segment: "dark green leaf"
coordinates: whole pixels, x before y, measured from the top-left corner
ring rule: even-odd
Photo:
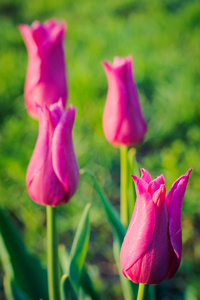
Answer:
[[[21,237],[18,232],[3,211],[0,208],[0,257],[5,272],[7,276],[14,279],[17,285],[20,289],[32,299],[40,299],[47,300],[48,298],[47,279],[47,275],[45,270],[41,266],[39,261],[29,253],[26,249],[23,241]]]
[[[80,284],[81,286],[88,295],[94,300],[100,300],[101,298],[99,294],[97,293],[95,289],[91,278],[89,274],[85,265],[84,264],[82,271],[80,279]],[[63,272],[66,274],[69,268],[70,259],[67,250],[64,245],[59,245],[59,258],[61,267]]]
[[[84,169],[81,169],[80,172],[81,174],[85,174],[89,175],[93,182],[95,190],[96,190],[100,197],[101,201],[102,204],[106,213],[106,216],[111,227],[114,233],[121,244],[122,244],[126,231],[122,224],[121,224],[117,211],[113,208],[104,192],[100,186],[99,185],[96,179],[92,173],[88,170]]]
[[[87,252],[88,245],[89,241],[90,230],[89,217],[89,212],[91,205],[92,204],[87,204],[84,210],[75,235],[72,246],[70,254],[70,260],[69,273],[70,279],[76,291],[78,291],[82,270]]]
[[[30,298],[22,292],[11,277],[7,276],[5,276],[4,279],[4,287],[6,298],[10,300],[30,300]]]
[[[64,274],[61,279],[61,300],[78,300],[78,297],[74,289],[70,280],[69,275]]]
[[[109,201],[109,200],[102,189],[99,185],[96,179],[92,173],[89,170],[83,169],[79,171],[81,174],[85,174],[89,175],[93,182],[95,190],[96,190],[99,195],[106,214],[107,219],[110,225],[113,232],[114,239],[114,243],[113,247],[115,259],[118,267],[119,272],[123,290],[125,299],[127,300],[131,300],[136,299],[136,297],[137,285],[126,279],[122,274],[120,266],[120,251],[121,247],[126,231],[124,227],[121,223],[117,212],[112,206]]]

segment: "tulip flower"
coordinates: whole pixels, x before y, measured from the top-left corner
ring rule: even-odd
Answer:
[[[140,143],[143,139],[147,130],[147,125],[142,112],[140,105],[138,96],[137,89],[132,73],[132,58],[133,57],[129,56],[125,58],[115,57],[114,60],[113,65],[107,62],[103,62],[104,69],[106,73],[108,81],[108,92],[104,111],[103,116],[103,128],[105,136],[111,145],[116,146],[132,146]]]
[[[59,23],[56,19],[51,19],[42,24],[35,20],[30,27],[24,24],[19,25],[19,29],[24,40],[28,53],[28,66],[25,84],[24,94],[26,107],[29,114],[34,117],[38,118],[37,104],[41,106],[45,104],[48,106],[56,102],[61,98],[64,107],[66,105],[68,90],[67,92],[65,58],[63,42],[66,30],[66,24],[64,21]]]
[[[137,197],[135,209],[121,248],[121,252],[120,256],[122,273],[127,278],[136,283],[153,284],[158,284],[171,278],[175,274],[179,267],[181,259],[182,245],[181,213],[183,200],[191,169],[184,175],[178,178],[173,184],[166,196],[166,189],[163,175],[158,176],[156,179],[152,180],[150,175],[146,170],[142,169],[142,175],[140,179],[135,176],[131,176],[135,182]]]
[[[42,107],[38,107],[39,123],[39,133],[36,145],[28,167],[26,179],[29,194],[33,201],[37,202],[38,204],[45,205],[56,206],[56,205],[68,202],[75,192],[79,182],[79,168],[73,145],[72,136],[72,131],[76,112],[74,107],[72,105],[66,110],[64,110],[61,100],[57,103],[53,104],[49,107],[46,106]]]

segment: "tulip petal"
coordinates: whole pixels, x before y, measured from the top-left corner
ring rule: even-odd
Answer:
[[[53,169],[52,163],[51,142],[53,133],[53,129],[51,125],[50,118],[50,112],[48,108],[44,107],[43,110],[40,106],[38,109],[39,113],[39,133],[36,145],[31,159],[27,171],[26,180],[29,193],[32,199],[36,202],[42,205],[50,205],[55,206],[63,199],[64,195],[64,190]]]
[[[35,147],[34,151],[27,169],[26,178],[27,186],[29,187],[32,181],[35,174],[38,173],[44,164],[46,160],[47,155],[48,139],[48,133],[46,129],[47,125],[45,121],[44,114],[42,108],[38,106],[38,111],[40,123],[39,121],[39,129],[38,138]]]
[[[34,41],[32,34],[31,28],[28,25],[24,24],[20,24],[18,27],[21,34],[24,40],[26,46],[29,51],[36,51],[37,49],[37,48]]]
[[[59,100],[59,101],[51,105],[49,109],[48,109],[46,105],[47,112],[48,110],[49,112],[49,116],[48,118],[51,123],[54,129],[56,127],[60,120],[62,115],[64,112],[64,108],[61,97]]]
[[[32,35],[34,40],[37,45],[41,47],[42,46],[48,41],[49,35],[47,31],[43,25],[39,22],[37,22],[37,21],[33,23],[31,29],[32,27]]]
[[[160,176],[159,176],[155,179],[150,182],[148,188],[148,192],[152,195],[159,189],[161,185],[165,184],[164,177],[162,173]]]
[[[152,200],[150,195],[146,189],[147,184],[139,178],[132,176],[134,180],[136,186],[137,198],[137,212],[135,215],[133,214],[134,221],[131,220],[131,222],[123,242],[120,256],[122,271],[127,278],[129,276],[126,272],[131,266],[137,262],[137,261],[147,250],[152,242],[155,228],[155,222],[156,218],[155,213],[155,206]]]
[[[118,56],[114,57],[113,63],[113,67],[116,68],[125,67],[123,66],[130,62],[132,65],[132,57],[130,54],[128,57],[124,58]]]
[[[182,237],[181,220],[181,216],[183,200],[186,188],[188,183],[189,177],[189,175],[192,170],[193,169],[189,169],[189,171],[184,175],[180,177],[175,181],[167,195],[166,201],[169,213],[169,230],[171,243],[175,253],[179,261],[180,261],[181,257],[182,247]]]
[[[146,183],[150,183],[152,180],[151,176],[148,171],[144,170],[146,169],[141,168],[141,179],[145,181]]]
[[[60,121],[55,130],[52,142],[52,157],[53,167],[55,172],[65,191],[65,197],[64,202],[67,202],[72,196],[75,192],[77,188],[79,180],[79,168],[76,156],[74,150],[72,138],[72,130],[74,122],[76,110],[74,106],[71,105],[64,113]]]
[[[173,257],[173,252],[169,238],[168,231],[168,222],[169,224],[167,208],[165,198],[166,189],[165,185],[161,185],[159,189],[155,192],[154,196],[155,210],[155,227],[153,235],[152,242],[144,253],[142,253],[138,261],[127,270],[127,275],[135,282],[139,282],[147,284],[158,284],[165,279],[171,266],[171,261]]]
[[[166,190],[165,184],[161,184],[159,188],[153,193],[152,198],[153,201],[156,205],[158,207],[162,206],[165,202],[166,204],[165,200]]]

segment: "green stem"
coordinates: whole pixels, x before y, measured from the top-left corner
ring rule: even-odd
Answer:
[[[59,280],[58,261],[58,249],[57,240],[56,227],[55,208],[54,208],[50,206],[46,206],[47,220],[47,251],[48,271],[48,282],[49,296],[49,300],[59,300],[60,298]]]
[[[144,284],[140,283],[139,286],[138,294],[137,299],[138,300],[143,300],[147,299],[148,289],[149,285],[148,284]]]
[[[133,148],[129,149],[128,154],[129,168],[129,172],[127,173],[138,176],[136,169],[137,169],[136,153],[136,149],[132,147]],[[129,210],[129,223],[130,221],[131,220],[135,205],[136,199],[136,195],[134,182],[133,181],[131,177],[130,179],[130,193]]]
[[[123,225],[127,228],[128,226],[128,203],[127,194],[128,190],[127,179],[127,173],[128,163],[127,159],[128,149],[126,146],[121,146],[120,151],[120,167],[121,165],[120,176],[121,185],[120,196],[120,218]]]

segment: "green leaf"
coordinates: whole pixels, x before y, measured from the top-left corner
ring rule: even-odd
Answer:
[[[47,272],[41,266],[39,261],[28,252],[21,237],[18,232],[10,221],[8,216],[0,209],[0,257],[4,270],[6,274],[9,278],[13,278],[20,289],[32,299],[39,299],[48,300],[47,278]]]
[[[70,280],[69,275],[64,274],[61,279],[61,300],[78,300],[78,297],[76,293]]]
[[[80,284],[81,286],[88,295],[90,295],[91,299],[96,300],[100,300],[101,298],[100,296],[95,289],[91,278],[89,274],[85,265],[84,265],[82,269],[80,280]],[[67,250],[64,245],[59,245],[59,257],[61,268],[64,273],[67,273],[69,268],[70,259],[69,254],[67,251]]]
[[[116,236],[120,243],[122,244],[126,231],[123,225],[121,224],[119,216],[117,212],[110,203],[107,197],[102,189],[99,185],[96,179],[92,173],[88,170],[84,169],[80,169],[80,174],[87,174],[92,179],[94,186],[95,189],[99,195],[103,206],[106,213],[106,216],[111,227],[113,231],[113,232]]]
[[[70,279],[76,291],[78,291],[79,287],[82,270],[87,252],[88,245],[89,241],[90,230],[89,217],[89,212],[91,205],[92,204],[87,204],[84,210],[75,235],[72,246],[70,254],[70,260],[69,273]]]
[[[10,276],[5,276],[4,279],[4,288],[5,294],[7,299],[12,300],[30,300],[30,298],[21,291],[14,281]]]
[[[131,300],[136,299],[137,287],[137,285],[126,279],[122,274],[120,264],[120,251],[121,247],[126,231],[123,225],[121,224],[119,216],[117,212],[110,203],[109,200],[102,189],[99,185],[96,179],[92,173],[88,170],[84,169],[80,169],[80,174],[87,174],[92,180],[96,191],[99,195],[106,214],[107,219],[110,225],[113,232],[114,239],[114,243],[113,247],[114,255],[118,268],[122,285],[123,292],[124,294],[125,300]]]

